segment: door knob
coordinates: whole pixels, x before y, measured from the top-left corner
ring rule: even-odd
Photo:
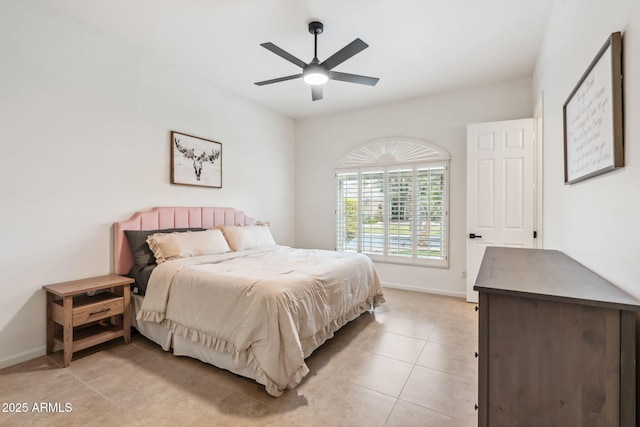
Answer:
[[[477,235],[473,233],[470,233],[469,236],[470,239],[481,238],[483,237],[481,235]]]

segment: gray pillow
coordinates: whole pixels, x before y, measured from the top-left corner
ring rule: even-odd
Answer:
[[[135,262],[134,270],[137,266],[138,269],[147,265],[152,265],[157,263],[153,253],[146,242],[147,237],[152,234],[159,233],[184,232],[189,231],[204,231],[204,228],[171,228],[173,229],[150,230],[126,230],[124,231]]]

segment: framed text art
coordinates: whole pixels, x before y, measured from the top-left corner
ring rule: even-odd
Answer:
[[[623,117],[622,58],[622,41],[620,31],[612,34],[600,50],[563,105],[565,184],[572,184],[612,170],[624,166]]]
[[[221,143],[182,133],[171,131],[171,183],[176,184],[222,188],[222,145]]]

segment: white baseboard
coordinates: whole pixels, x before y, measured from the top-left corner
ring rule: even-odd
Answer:
[[[46,355],[46,348],[47,347],[43,346],[36,349],[26,352],[21,353],[17,355],[4,359],[0,359],[0,369],[15,365],[22,362],[36,358],[41,356]]]
[[[419,287],[409,285],[393,283],[383,282],[382,285],[384,287],[404,290],[434,294],[455,297],[465,299],[467,294],[464,292],[460,292],[450,291],[438,289]]]

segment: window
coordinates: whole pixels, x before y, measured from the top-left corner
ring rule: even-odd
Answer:
[[[381,157],[389,164],[356,168],[341,168],[336,170],[337,188],[336,230],[337,251],[365,253],[375,260],[380,261],[447,267],[448,217],[447,207],[448,155],[445,161],[413,162],[398,164],[387,156],[378,156],[376,164]],[[431,152],[430,161],[434,156]]]

